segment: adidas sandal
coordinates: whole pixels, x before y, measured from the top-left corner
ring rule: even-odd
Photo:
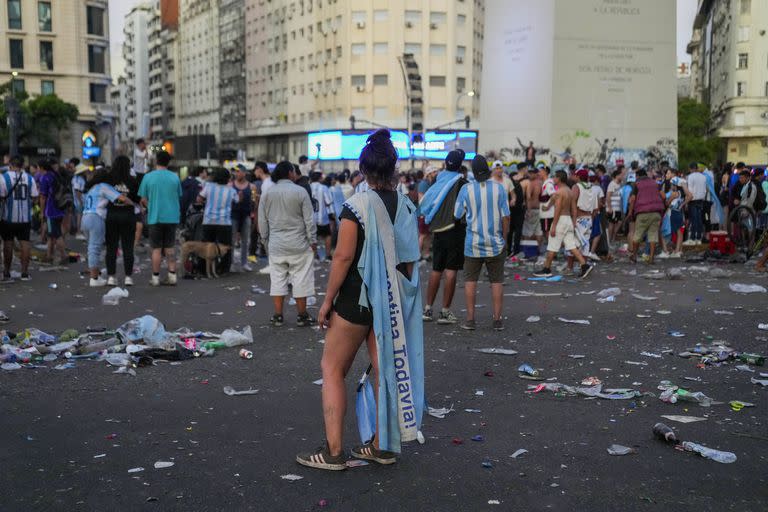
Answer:
[[[352,456],[358,459],[368,460],[376,462],[383,465],[389,465],[397,462],[396,454],[392,452],[378,450],[373,444],[369,443],[364,445],[353,448],[351,452]]]
[[[329,452],[327,445],[319,448],[312,453],[304,453],[297,455],[296,460],[299,464],[309,467],[320,469],[335,471],[338,471],[347,469],[346,462],[344,455],[332,456]]]

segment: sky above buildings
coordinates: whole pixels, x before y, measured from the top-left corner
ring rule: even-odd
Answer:
[[[109,4],[111,44],[111,66],[113,78],[118,77],[122,72],[124,67],[121,52],[123,37],[122,29],[125,15],[135,6],[142,3],[142,0],[111,0]],[[686,53],[686,47],[691,37],[693,21],[695,17],[697,5],[697,0],[677,0],[677,61],[690,63],[690,58]]]

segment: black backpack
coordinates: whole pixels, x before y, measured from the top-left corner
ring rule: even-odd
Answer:
[[[73,205],[73,194],[69,178],[62,171],[56,174],[54,182],[54,198],[55,206],[60,210],[64,211]]]
[[[758,214],[764,211],[768,205],[766,198],[765,192],[762,187],[762,184],[752,183],[755,189],[756,193],[755,202],[754,200],[753,206],[755,210]]]

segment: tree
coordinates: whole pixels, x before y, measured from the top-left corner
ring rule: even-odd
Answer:
[[[25,92],[17,92],[15,96],[18,101],[22,119],[22,126],[19,136],[19,145],[53,145],[58,143],[61,131],[67,128],[69,124],[77,120],[79,113],[77,106],[61,100],[55,94],[31,97]],[[8,140],[7,118],[4,106],[0,101],[0,139],[4,142]],[[0,84],[0,99],[10,92],[11,83]]]
[[[678,101],[678,160],[681,167],[686,166],[692,162],[700,162],[711,166],[719,160],[724,151],[724,140],[710,135],[711,114],[708,106],[688,97]]]

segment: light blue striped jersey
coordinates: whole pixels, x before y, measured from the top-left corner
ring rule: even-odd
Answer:
[[[83,214],[95,213],[105,220],[106,217],[108,203],[113,202],[121,195],[114,187],[106,183],[99,183],[89,189],[84,198]]]
[[[312,182],[310,186],[312,198],[316,201],[317,208],[314,214],[314,220],[315,224],[324,226],[329,224],[329,209],[333,204],[333,198],[328,187],[319,182]]]
[[[459,192],[454,212],[455,218],[462,218],[466,213],[466,222],[467,224],[464,256],[480,258],[497,256],[504,250],[505,244],[502,221],[503,217],[510,217],[510,211],[506,191],[502,185],[492,180],[482,182],[472,182],[464,185]]]
[[[8,171],[0,174],[0,196],[4,201],[5,206],[0,214],[1,219],[10,223],[27,223],[31,222],[31,212],[33,203],[32,199],[38,197],[39,193],[35,180],[27,173],[23,171],[19,173]]]
[[[238,194],[236,190],[228,185],[222,185],[207,181],[199,195],[206,200],[204,212],[203,225],[222,225],[227,226],[232,224],[232,204],[238,200]]]

